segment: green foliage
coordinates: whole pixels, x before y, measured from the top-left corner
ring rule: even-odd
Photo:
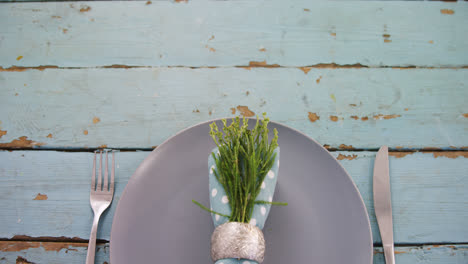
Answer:
[[[223,187],[229,200],[231,211],[228,221],[249,223],[253,211],[254,205],[258,203],[278,205],[287,205],[284,203],[257,201],[255,200],[261,189],[261,185],[272,166],[276,156],[275,149],[278,145],[278,133],[276,129],[274,131],[274,136],[270,143],[268,136],[268,127],[269,120],[263,113],[263,120],[257,119],[255,126],[252,130],[248,130],[248,122],[244,117],[242,124],[237,116],[229,126],[226,120],[222,120],[223,124],[223,132],[220,131],[215,122],[210,125],[210,134],[217,146],[219,151],[219,156],[212,153],[216,166],[214,173],[216,178]],[[219,215],[226,216],[208,209],[197,202],[193,201],[203,209]]]

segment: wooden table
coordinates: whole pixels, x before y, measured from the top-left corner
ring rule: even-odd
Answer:
[[[101,220],[97,263],[109,263],[109,238],[113,214],[123,189],[136,168],[152,149],[179,130],[209,119],[241,115],[250,116],[267,112],[271,119],[300,130],[319,141],[342,163],[357,185],[368,209],[375,245],[374,263],[384,263],[372,200],[372,168],[376,150],[383,144],[391,148],[390,163],[397,263],[468,263],[468,2],[319,2],[295,1],[209,1],[67,2],[0,3],[0,149],[0,259],[0,263],[84,263],[92,217],[89,201],[89,189],[93,150],[97,148],[121,149],[117,156],[117,181],[114,202]]]

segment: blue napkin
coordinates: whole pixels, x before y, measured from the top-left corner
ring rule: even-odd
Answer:
[[[216,168],[215,162],[211,154],[210,155],[208,160],[209,176],[209,180],[210,200],[211,210],[227,215],[231,215],[231,209],[224,189],[217,179],[213,172]],[[277,181],[279,164],[279,146],[275,150],[276,156],[272,167],[267,174],[263,183],[262,188],[256,200],[273,201],[273,197]],[[266,220],[270,211],[271,205],[267,204],[255,204],[250,224],[255,225],[261,229],[263,229]],[[215,264],[258,264],[256,261],[244,259],[222,259],[215,262]],[[215,227],[228,222],[228,218],[212,213],[212,217]],[[212,152],[219,156],[218,148],[214,148]]]

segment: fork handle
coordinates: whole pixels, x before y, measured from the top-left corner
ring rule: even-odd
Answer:
[[[87,253],[86,264],[94,264],[95,262],[95,256],[96,240],[98,225],[101,214],[100,213],[98,214],[94,214],[94,218],[91,231],[90,238],[89,240]]]

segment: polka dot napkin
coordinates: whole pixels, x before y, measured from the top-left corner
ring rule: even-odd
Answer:
[[[229,205],[229,201],[223,188],[216,178],[213,172],[216,168],[215,162],[211,154],[208,159],[209,177],[210,202],[211,210],[227,215],[231,215],[231,210]],[[274,163],[271,169],[267,174],[264,181],[261,186],[261,191],[255,200],[273,201],[273,196],[277,180],[279,164],[279,153],[280,155],[279,146],[275,150],[276,155]],[[255,225],[261,229],[263,229],[266,220],[270,211],[271,205],[265,204],[255,204],[250,224]],[[216,264],[257,264],[257,262],[252,260],[223,259],[217,261]],[[228,218],[216,214],[212,214],[213,223],[216,227],[227,222]],[[219,154],[217,147],[211,153]]]

